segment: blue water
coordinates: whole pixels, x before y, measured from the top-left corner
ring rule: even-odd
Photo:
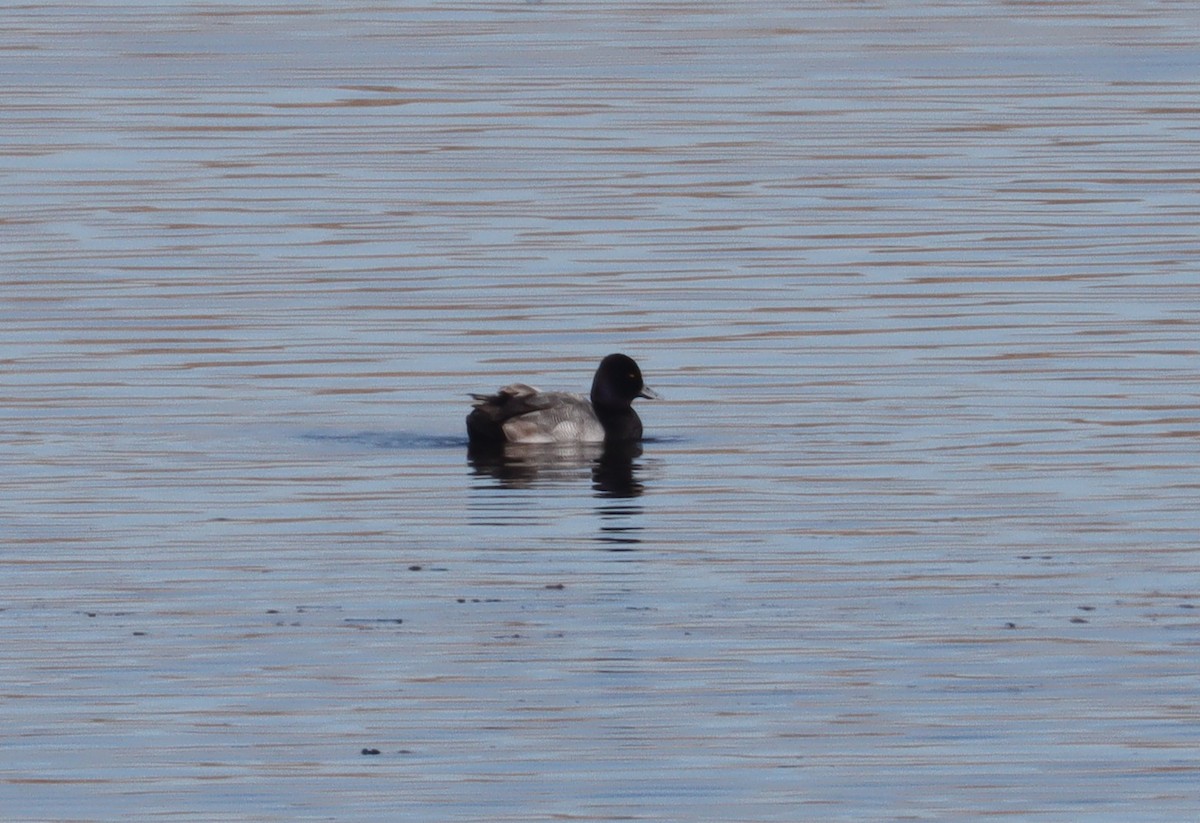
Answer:
[[[1189,820],[1200,811],[1197,717],[1200,281],[1196,13],[1187,6],[950,4],[910,9],[843,3],[738,6],[549,2],[446,6],[249,3],[49,4],[4,11],[6,102],[0,117],[0,329],[0,631],[0,804],[6,819],[675,820]],[[584,392],[601,356],[627,351],[665,400],[638,403],[648,436],[639,454],[521,454],[497,463],[470,458],[463,424],[470,394],[515,381]]]

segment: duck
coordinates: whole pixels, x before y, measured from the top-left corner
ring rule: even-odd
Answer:
[[[558,391],[543,391],[521,382],[502,387],[495,394],[470,394],[475,401],[465,421],[471,447],[498,446],[506,443],[532,444],[635,443],[643,438],[643,424],[631,405],[635,398],[660,399],[658,394],[645,385],[639,365],[630,357],[619,352],[604,357],[596,370],[589,395]]]

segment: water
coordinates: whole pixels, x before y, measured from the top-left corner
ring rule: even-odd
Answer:
[[[1200,320],[1200,132],[1196,117],[1200,16],[1189,4],[535,3],[374,5],[177,2],[24,6],[5,9],[0,144],[2,269],[0,544],[0,804],[9,820],[207,819],[604,820],[1183,820],[1200,811],[1197,525]],[[466,395],[515,380],[582,391],[604,353],[630,352],[665,401],[639,404],[649,437],[640,456],[601,467],[590,453],[495,467],[466,460]]]

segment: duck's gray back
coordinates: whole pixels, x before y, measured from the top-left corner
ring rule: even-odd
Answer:
[[[494,395],[475,394],[472,413],[467,418],[468,431],[474,442],[501,442],[535,444],[604,442],[606,433],[589,400],[585,395],[563,392],[543,392],[533,387],[519,383],[503,387]]]
[[[605,429],[597,417],[589,399],[585,395],[562,392],[540,392],[525,399],[525,410],[505,420],[501,424],[508,443],[561,443],[602,442],[605,438]]]

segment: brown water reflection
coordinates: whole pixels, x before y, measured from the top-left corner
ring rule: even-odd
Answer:
[[[1196,696],[1200,280],[1197,13],[1187,4],[626,4],[279,5],[251,2],[24,6],[3,11],[0,417],[1,706],[0,806],[10,820],[159,818],[507,820],[957,820],[999,815],[1042,821],[1186,820],[1196,815]],[[521,375],[543,385],[586,385],[599,355],[627,350],[670,401],[641,409],[649,438],[639,455],[468,457],[462,423],[470,390]]]

